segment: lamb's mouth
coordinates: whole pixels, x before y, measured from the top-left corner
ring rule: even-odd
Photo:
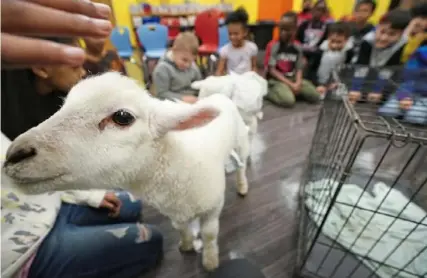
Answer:
[[[47,182],[51,182],[60,178],[64,176],[66,174],[59,174],[57,175],[56,175],[48,177],[21,177],[9,176],[12,180],[18,184],[23,185],[27,185],[38,184]]]

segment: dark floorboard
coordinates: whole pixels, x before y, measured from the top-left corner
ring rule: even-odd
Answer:
[[[226,202],[221,216],[219,244],[221,260],[226,260],[235,256],[249,258],[261,267],[267,278],[282,278],[291,277],[296,257],[296,227],[295,214],[297,206],[296,198],[301,173],[309,148],[317,119],[318,107],[299,102],[295,109],[285,109],[266,104],[264,110],[264,119],[260,122],[259,133],[254,141],[251,164],[247,174],[250,184],[250,190],[248,196],[243,199],[238,197],[234,186],[235,178],[232,173],[227,179]],[[153,272],[143,276],[144,278],[165,277],[193,278],[207,277],[201,266],[201,254],[183,255],[178,251],[178,234],[171,226],[170,222],[153,209],[147,207],[144,211],[144,218],[145,222],[159,226],[165,237],[165,258],[161,266]]]

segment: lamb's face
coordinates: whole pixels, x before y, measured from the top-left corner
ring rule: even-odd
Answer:
[[[69,94],[62,108],[50,118],[38,126],[19,136],[8,149],[6,161],[4,165],[4,172],[25,190],[31,193],[40,193],[53,190],[124,187],[129,186],[144,167],[149,171],[152,164],[152,160],[156,153],[155,144],[160,129],[153,129],[151,123],[156,121],[151,118],[154,112],[152,104],[159,102],[152,98],[132,80],[115,73],[108,73],[103,75],[84,80],[75,86]]]

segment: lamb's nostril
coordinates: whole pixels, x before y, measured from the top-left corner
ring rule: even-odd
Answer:
[[[36,149],[33,147],[23,147],[25,148],[21,148],[7,155],[5,164],[15,164],[20,162],[24,160],[32,157],[36,155],[37,153]]]

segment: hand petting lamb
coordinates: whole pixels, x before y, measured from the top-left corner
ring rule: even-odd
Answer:
[[[238,108],[241,115],[245,123],[249,128],[250,143],[257,131],[258,121],[262,116],[263,97],[268,93],[267,81],[255,72],[251,71],[240,75],[238,74],[232,74],[224,76],[212,76],[200,81],[196,81],[192,83],[192,88],[199,90],[199,100],[214,94],[221,94],[226,96],[232,100]]]
[[[210,96],[192,105],[159,100],[152,97],[134,81],[117,73],[110,72],[83,80],[71,90],[61,109],[49,119],[16,138],[7,151],[6,161],[3,167],[4,173],[28,193],[37,194],[54,190],[87,189],[113,189],[119,186],[136,194],[170,218],[174,227],[180,232],[180,249],[187,252],[193,249],[193,234],[188,225],[195,219],[200,219],[203,247],[203,265],[206,270],[214,270],[219,264],[217,239],[219,228],[219,217],[224,203],[225,185],[224,163],[234,148],[245,163],[249,153],[248,130],[232,101],[221,95]],[[244,196],[248,190],[245,164],[237,172],[237,192]]]

